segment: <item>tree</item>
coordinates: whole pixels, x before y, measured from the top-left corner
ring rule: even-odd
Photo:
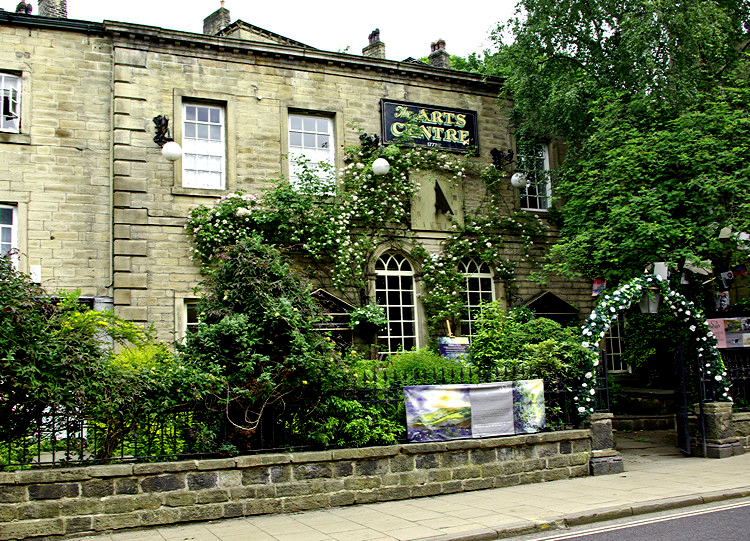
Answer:
[[[511,117],[521,141],[563,137],[570,146],[564,163],[555,176],[553,190],[559,210],[553,214],[561,226],[561,241],[553,250],[546,269],[573,277],[604,278],[614,282],[636,276],[649,262],[664,261],[681,270],[686,258],[731,263],[747,257],[737,236],[721,242],[717,238],[722,229],[729,226],[736,232],[747,231],[750,199],[748,99],[750,91],[746,53],[750,4],[745,0],[693,0],[677,3],[660,0],[637,0],[625,3],[613,0],[579,1],[521,0],[517,18],[496,32],[510,31],[514,41],[499,52],[509,70],[505,89],[515,100]]]

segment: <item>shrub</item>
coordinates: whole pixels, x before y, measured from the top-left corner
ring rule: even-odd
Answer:
[[[581,345],[575,330],[571,328],[566,328],[554,321],[546,318],[536,318],[527,309],[506,311],[496,302],[484,304],[482,312],[475,323],[475,331],[470,349],[472,362],[479,367],[486,369],[496,368],[505,372],[509,378],[524,377],[533,378],[563,377],[570,378],[579,376],[586,357],[586,351]]]

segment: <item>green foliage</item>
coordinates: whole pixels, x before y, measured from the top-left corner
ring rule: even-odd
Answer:
[[[355,400],[346,400],[336,396],[326,398],[315,412],[316,418],[314,423],[310,423],[308,430],[308,436],[311,441],[323,446],[348,447],[359,447],[373,445],[388,445],[397,443],[397,439],[404,431],[403,423],[389,418],[384,413],[383,409],[375,406],[366,406]]]
[[[691,333],[682,320],[675,315],[666,311],[661,311],[655,314],[646,314],[634,313],[628,316],[625,327],[624,341],[627,345],[623,352],[622,361],[632,366],[639,375],[643,377],[647,386],[662,389],[673,389],[675,384],[673,378],[674,374],[673,363],[680,345],[690,348],[694,351],[685,351],[686,358],[691,358],[695,355]]]
[[[360,381],[365,385],[378,382],[377,374],[383,373],[403,375],[408,382],[413,377],[415,381],[424,382],[424,378],[430,379],[434,373],[439,379],[444,374],[449,377],[451,373],[458,374],[462,371],[467,372],[471,365],[465,361],[443,357],[439,353],[428,348],[420,348],[409,351],[403,351],[380,360],[361,359],[353,363],[352,369]]]
[[[349,327],[353,329],[364,323],[368,323],[378,327],[380,327],[388,323],[388,321],[384,307],[372,304],[369,304],[354,310],[350,313]]]
[[[546,271],[574,277],[603,278],[612,283],[636,277],[652,261],[666,261],[679,268],[687,256],[730,263],[746,259],[735,237],[720,245],[717,238],[719,229],[729,226],[736,231],[747,231],[750,203],[748,97],[747,56],[741,52],[746,45],[750,7],[746,0],[675,2],[643,0],[625,3],[609,0],[588,4],[573,1],[521,0],[518,18],[497,30],[496,40],[510,33],[512,45],[499,44],[498,55],[507,69],[506,92],[514,98],[512,118],[519,141],[563,137],[569,146],[565,162],[553,180],[553,195],[560,205],[561,242],[553,249]]]
[[[586,358],[586,350],[581,346],[573,329],[562,327],[560,324],[546,318],[536,318],[527,310],[512,310],[508,312],[502,309],[499,302],[485,304],[481,314],[475,323],[475,330],[470,351],[473,364],[483,368],[495,368],[506,371],[512,376],[518,374],[530,378],[551,378],[555,377],[574,378],[578,376]]]
[[[487,264],[505,280],[512,281],[519,260],[525,261],[546,230],[538,216],[514,212],[498,187],[503,174],[492,167],[479,166],[470,156],[410,146],[409,137],[383,149],[391,167],[388,175],[374,176],[371,163],[378,157],[378,149],[368,144],[347,148],[346,167],[341,171],[337,185],[321,183],[319,173],[303,167],[298,174],[300,181],[293,185],[283,179],[274,183],[260,197],[239,192],[223,197],[212,207],[200,206],[191,211],[186,228],[194,243],[194,255],[206,273],[228,247],[247,239],[255,238],[303,262],[308,277],[319,283],[328,283],[359,305],[366,294],[368,266],[378,246],[405,247],[408,242],[413,247],[411,254],[423,267],[427,294],[422,299],[427,310],[428,324],[435,336],[446,334],[443,328],[446,319],[456,326],[465,301],[465,284],[457,263],[469,256]],[[472,175],[482,179],[489,190],[481,206],[461,224],[455,223],[439,254],[430,254],[410,230],[411,203],[420,186],[411,176],[417,170],[431,182],[440,181],[462,185]],[[521,250],[510,253],[506,246],[510,240]]]
[[[192,373],[193,385],[202,386],[205,377],[175,364],[166,345],[154,342],[152,331],[116,317],[111,311],[95,311],[79,305],[77,293],[59,293],[56,302],[25,275],[15,271],[8,257],[0,257],[0,362],[3,376],[0,380],[0,430],[10,438],[27,436],[32,429],[41,429],[37,424],[47,408],[91,419],[100,432],[98,438],[102,443],[100,458],[109,457],[146,415],[169,412],[184,406],[189,395],[183,391]],[[121,353],[114,355],[113,346],[120,347]],[[183,390],[182,400],[177,398]]]

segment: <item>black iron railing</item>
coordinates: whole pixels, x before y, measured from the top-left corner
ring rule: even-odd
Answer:
[[[727,376],[731,383],[731,394],[735,405],[735,409],[742,411],[750,411],[750,351],[739,350],[722,350],[722,358],[727,372]]]
[[[315,411],[316,404],[287,402],[265,408],[254,431],[239,445],[225,443],[233,439],[232,426],[224,422],[222,412],[204,409],[159,415],[149,414],[132,421],[124,418],[96,419],[82,418],[74,412],[49,407],[42,416],[33,422],[26,436],[13,439],[0,439],[0,469],[16,467],[68,466],[82,464],[161,461],[203,457],[316,448],[304,432],[306,419]],[[406,441],[403,387],[409,385],[467,384],[530,379],[526,374],[493,370],[460,369],[453,371],[440,370],[399,373],[383,370],[358,374],[350,388],[339,393],[340,398],[356,401],[367,407],[376,407],[382,414],[394,419],[403,425],[401,441]],[[577,393],[577,383],[560,378],[546,378],[545,383],[545,402],[548,429],[561,429],[578,424],[578,413],[574,397]],[[608,411],[606,376],[602,374],[598,381],[596,407],[598,411]]]

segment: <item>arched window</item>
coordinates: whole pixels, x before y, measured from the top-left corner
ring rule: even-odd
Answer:
[[[489,302],[494,300],[494,290],[491,270],[487,264],[483,262],[478,262],[471,258],[464,258],[461,262],[459,268],[465,277],[466,283],[466,302],[461,318],[461,334],[464,336],[473,336],[473,323],[481,311],[480,307],[482,302]]]
[[[402,349],[409,350],[418,346],[417,337],[416,302],[414,275],[412,267],[405,257],[399,254],[391,253],[386,253],[379,258],[375,266],[376,282],[376,300],[377,304],[384,307],[389,321],[384,331],[378,337],[378,341],[380,353],[388,354],[395,353]]]

